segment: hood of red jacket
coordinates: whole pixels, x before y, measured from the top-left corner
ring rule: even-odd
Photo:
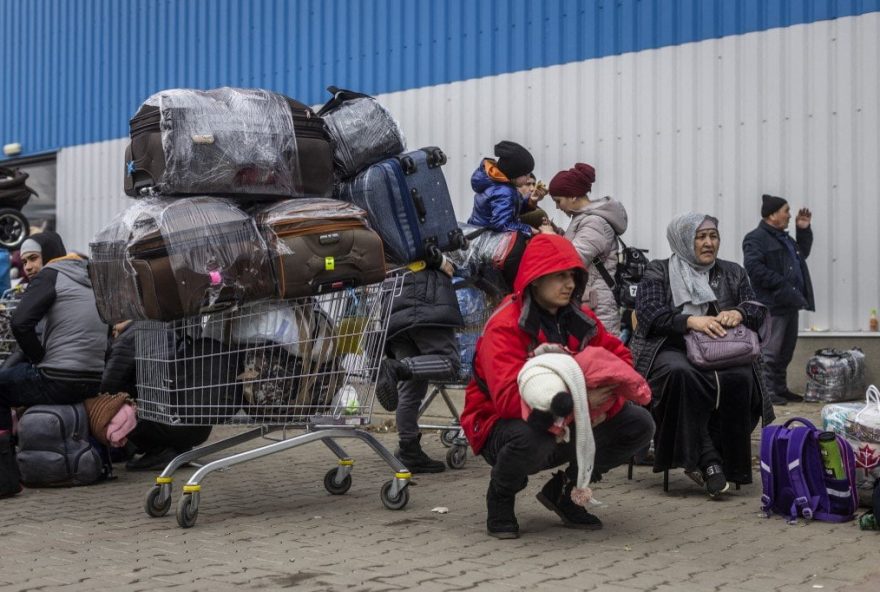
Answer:
[[[514,291],[520,298],[527,286],[540,277],[554,273],[571,269],[577,269],[575,294],[579,300],[584,291],[586,283],[586,268],[577,252],[570,241],[561,236],[548,234],[538,234],[531,239],[524,252],[514,283]]]

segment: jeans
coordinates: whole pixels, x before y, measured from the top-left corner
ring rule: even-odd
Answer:
[[[557,467],[568,462],[566,473],[572,481],[577,477],[577,469],[574,428],[569,443],[557,443],[555,436],[547,432],[535,430],[522,419],[500,419],[494,426],[481,454],[492,467],[491,478],[497,488],[510,493],[515,493],[525,488],[528,476],[543,470]],[[617,415],[593,428],[596,445],[596,455],[592,480],[596,481],[605,473],[615,467],[627,463],[637,451],[648,445],[654,434],[654,422],[648,410],[628,402]]]
[[[787,391],[787,368],[793,357],[798,335],[798,310],[772,315],[770,337],[761,345],[765,363],[765,379],[771,394],[779,396]]]
[[[412,379],[398,383],[398,406],[396,412],[396,421],[400,440],[414,440],[419,436],[418,419],[418,412],[431,381],[451,381],[457,376],[460,364],[457,341],[453,329],[446,327],[425,327],[410,330],[396,336],[386,347],[393,358],[404,363],[412,373]]]
[[[12,429],[11,408],[21,406],[27,407],[42,404],[71,404],[80,402],[97,394],[101,381],[59,381],[46,378],[36,366],[28,363],[20,363],[8,368],[0,369],[0,430]]]

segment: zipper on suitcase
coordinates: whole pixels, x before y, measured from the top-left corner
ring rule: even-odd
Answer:
[[[317,224],[309,226],[304,226],[299,228],[279,231],[273,231],[277,237],[282,238],[337,231],[365,228],[364,224],[358,221],[333,224]]]

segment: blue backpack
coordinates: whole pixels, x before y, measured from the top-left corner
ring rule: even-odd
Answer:
[[[815,519],[831,522],[844,522],[854,518],[858,505],[855,471],[855,458],[852,448],[844,438],[836,435],[846,479],[836,479],[827,473],[821,455],[818,437],[821,432],[808,420],[798,417],[787,420],[783,425],[768,426],[762,429],[760,460],[763,490],[762,509],[766,516],[776,513],[787,517],[791,524],[800,516],[808,520]],[[790,427],[795,421],[804,425]]]

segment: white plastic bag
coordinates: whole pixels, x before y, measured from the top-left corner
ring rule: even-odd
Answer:
[[[857,412],[852,421],[854,434],[861,440],[878,443],[880,443],[880,392],[875,385],[870,385],[866,392],[866,404],[861,410]]]

